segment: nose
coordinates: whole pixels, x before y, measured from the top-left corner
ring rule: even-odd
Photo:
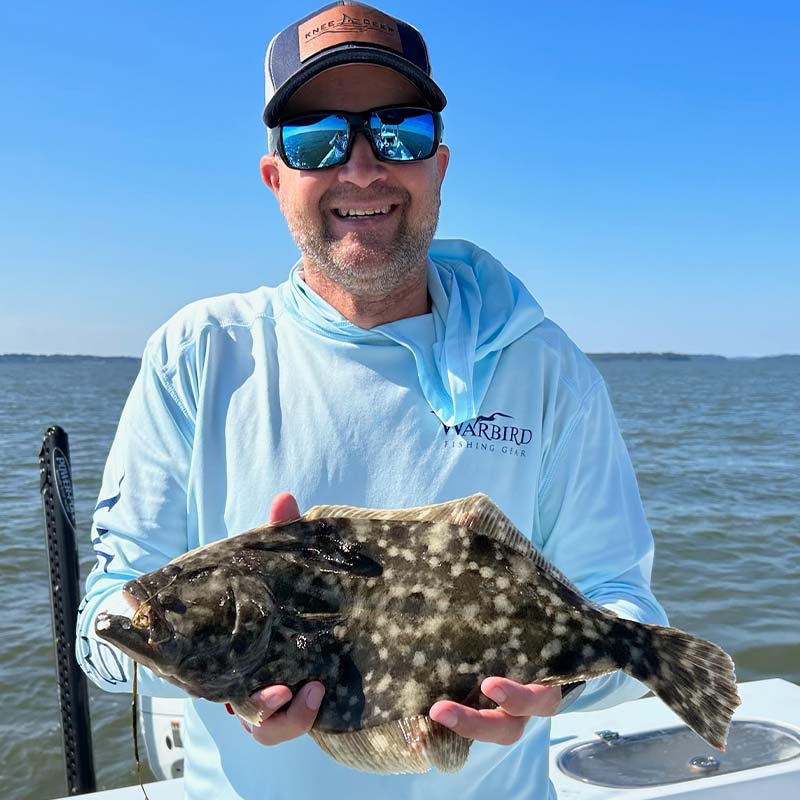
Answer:
[[[337,177],[340,182],[348,182],[363,188],[378,180],[385,180],[387,174],[386,165],[375,157],[364,131],[360,131],[356,134],[349,160],[339,168]]]

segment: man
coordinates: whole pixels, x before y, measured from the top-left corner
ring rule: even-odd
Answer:
[[[666,619],[648,589],[653,547],[633,473],[602,379],[586,357],[549,321],[521,283],[487,253],[465,241],[433,241],[449,150],[440,140],[444,95],[431,77],[425,42],[414,28],[369,6],[333,3],[290,26],[271,41],[265,62],[270,153],[260,161],[263,180],[275,195],[302,257],[282,286],[200,301],[182,310],[150,339],[113,444],[94,521],[98,565],[89,578],[79,629],[82,666],[98,684],[113,691],[130,691],[131,661],[94,637],[93,621],[99,611],[125,608],[119,589],[130,578],[159,566],[189,549],[270,521],[290,520],[311,504],[329,503],[388,508],[429,504],[484,491],[588,596],[623,616],[658,624]],[[560,687],[523,686],[493,675],[480,686],[500,707],[480,712],[445,700],[429,712],[436,721],[475,741],[465,769],[456,774],[375,775],[349,770],[325,756],[306,734],[329,687],[311,681],[293,696],[286,686],[268,686],[253,696],[265,712],[263,725],[243,731],[221,705],[192,699],[185,707],[186,793],[189,798],[279,798],[334,797],[547,798],[548,717],[563,703]],[[644,693],[639,683],[617,673],[588,682],[572,709],[610,705]],[[158,696],[181,695],[174,687],[140,667],[140,692]]]

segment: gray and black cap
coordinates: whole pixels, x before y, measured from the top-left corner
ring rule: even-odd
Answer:
[[[281,122],[282,112],[291,96],[308,80],[327,69],[346,64],[365,63],[388,67],[397,71],[415,84],[431,111],[441,111],[446,104],[446,96],[431,77],[431,68],[426,45],[420,33],[413,26],[369,6],[341,0],[327,5],[289,26],[274,37],[268,47],[265,62],[265,85],[266,105],[262,119],[270,129]]]

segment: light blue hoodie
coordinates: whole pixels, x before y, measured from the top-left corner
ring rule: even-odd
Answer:
[[[364,331],[348,322],[304,284],[298,265],[282,286],[200,301],[184,308],[150,338],[108,459],[91,535],[99,561],[89,578],[78,626],[78,658],[90,678],[109,691],[130,692],[130,660],[94,635],[94,620],[99,610],[127,611],[119,589],[129,579],[158,567],[187,550],[265,523],[273,495],[289,489],[302,509],[318,503],[389,508],[438,503],[483,490],[588,597],[626,617],[663,625],[667,619],[649,590],[653,546],[633,471],[600,374],[559,328],[547,319],[522,284],[488,254],[466,241],[435,240],[431,249],[428,278],[432,313]],[[541,799],[548,796],[547,759],[549,720],[533,718],[515,746],[474,743],[466,767],[455,775],[378,776],[351,770],[331,760],[306,736],[270,749],[257,744],[219,704],[193,699],[185,705],[186,796],[193,799],[317,798],[322,785],[327,796],[353,800],[436,797]],[[591,681],[569,710],[605,707],[644,694],[644,686],[620,673]],[[184,696],[178,689],[140,667],[139,692],[156,696]]]

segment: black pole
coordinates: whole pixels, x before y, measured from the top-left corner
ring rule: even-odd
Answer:
[[[96,791],[96,787],[86,678],[77,663],[75,653],[75,635],[80,594],[79,581],[79,566],[75,532],[75,514],[68,439],[66,432],[58,426],[52,426],[46,432],[39,455],[40,473],[40,491],[44,510],[48,555],[54,639],[66,770],[67,790],[70,796]]]

